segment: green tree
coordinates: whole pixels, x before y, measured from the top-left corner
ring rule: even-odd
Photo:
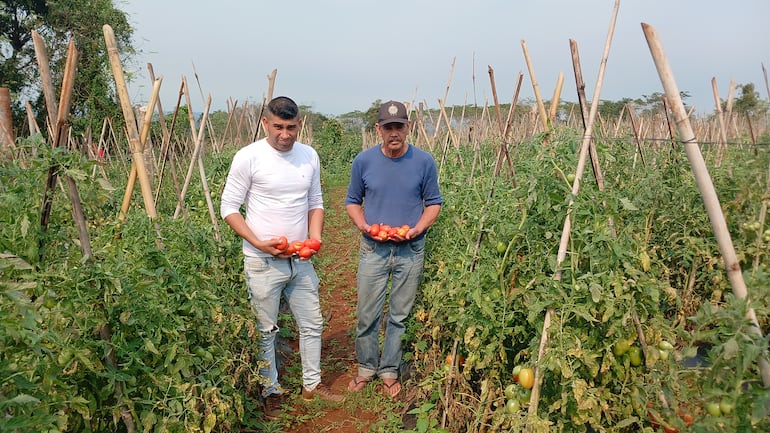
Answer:
[[[755,85],[751,82],[746,84],[740,84],[736,86],[741,92],[740,96],[735,99],[733,107],[733,112],[744,114],[759,114],[767,112],[768,108],[767,103],[761,100],[758,93],[755,89]]]
[[[23,101],[29,100],[37,114],[39,125],[45,125],[45,108],[39,81],[39,71],[31,35],[33,30],[38,32],[45,41],[53,82],[58,89],[62,80],[69,41],[73,40],[79,53],[75,78],[71,111],[74,119],[73,127],[76,132],[81,132],[94,121],[99,125],[104,117],[116,117],[120,113],[102,30],[104,24],[112,26],[124,63],[135,53],[131,41],[133,31],[124,12],[116,8],[111,0],[0,0],[0,86],[10,88],[16,114],[13,118],[21,125]]]
[[[383,102],[379,99],[376,99],[371,105],[369,109],[365,113],[366,126],[367,130],[374,130],[375,125],[377,122],[378,117],[379,109]]]

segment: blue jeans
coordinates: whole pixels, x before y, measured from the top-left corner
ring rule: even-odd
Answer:
[[[263,396],[283,393],[278,378],[275,347],[276,338],[279,328],[277,323],[281,296],[285,298],[299,329],[299,346],[302,368],[302,385],[311,390],[321,381],[320,362],[323,323],[318,292],[319,279],[310,261],[296,258],[254,257],[245,256],[244,261],[244,269],[251,307],[256,315],[260,337],[259,346],[260,360],[266,364],[259,369],[259,374],[268,380],[263,392]]]
[[[364,377],[378,376],[384,379],[397,379],[402,357],[401,339],[405,331],[405,320],[411,312],[417,290],[423,275],[424,250],[425,244],[424,238],[417,240],[398,243],[392,242],[378,242],[366,237],[362,237],[357,275],[358,292],[356,353],[359,366],[358,375]],[[390,287],[388,310],[388,316],[381,358],[379,354],[379,333],[389,281]]]

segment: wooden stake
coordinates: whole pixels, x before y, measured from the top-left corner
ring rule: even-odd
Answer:
[[[723,114],[715,77],[712,77],[711,84],[712,82],[712,89],[715,102],[715,110],[717,114],[717,118],[719,123],[719,137],[720,141],[718,146],[717,157],[715,163],[718,168],[721,164],[721,161],[727,140],[726,137],[726,131]]]
[[[564,77],[562,72],[560,72],[557,79],[557,84],[555,88],[550,107],[549,119],[552,125],[558,110],[560,98],[560,94],[562,89]]]
[[[677,85],[654,27],[642,22],[642,27],[660,78],[666,93],[672,105],[672,112],[698,187],[703,199],[716,238],[721,252],[733,293],[739,299],[744,300],[748,297],[748,293],[741,269],[719,201],[707,168],[683,105]],[[770,364],[767,359],[767,350],[765,346],[759,359],[759,368],[765,389],[770,387]],[[762,333],[754,309],[750,307],[747,313],[747,317],[752,323],[748,330],[762,341]]]
[[[157,103],[162,77],[155,80],[148,107],[146,111],[142,124],[142,128],[139,137],[139,144],[141,152],[143,153],[149,132],[152,118],[154,111],[153,107]],[[132,164],[121,207],[119,217],[121,220],[125,220],[125,215],[128,211],[130,200],[134,190],[135,183],[137,176],[137,171],[136,158],[133,158]],[[153,197],[153,202],[156,200]]]
[[[585,165],[592,137],[593,126],[598,110],[601,89],[606,66],[619,7],[619,0],[615,0],[614,8],[602,58],[594,94],[580,150],[575,180],[573,184],[560,242],[556,263],[556,271],[552,279],[561,281],[561,272],[559,268],[565,259],[571,228],[571,218],[574,199],[578,195],[580,182]],[[528,412],[530,416],[534,416],[537,412],[542,381],[542,372],[539,365],[534,365],[535,381],[530,399],[530,404]],[[542,359],[548,339],[547,334],[553,310],[549,309],[546,314],[541,335],[541,342],[538,353],[538,359]]]
[[[128,93],[122,66],[113,30],[110,25],[103,25],[103,32],[105,40],[118,95],[123,113],[129,140],[129,144],[132,155],[133,163],[135,164],[147,216],[152,219],[156,218],[157,214],[153,197],[151,184],[146,171],[143,155],[143,151],[136,122],[131,103]]]
[[[548,119],[537,81],[532,63],[524,40],[521,40],[521,44],[533,88],[535,94],[538,112],[544,132],[548,132]]]

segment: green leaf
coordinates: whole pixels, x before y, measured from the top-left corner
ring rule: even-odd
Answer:
[[[7,401],[12,405],[16,405],[35,404],[40,403],[40,400],[30,395],[26,394],[20,394],[15,397]]]

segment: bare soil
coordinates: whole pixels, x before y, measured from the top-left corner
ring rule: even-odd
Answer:
[[[372,400],[367,398],[378,391],[373,383],[363,393],[347,393],[347,386],[358,370],[355,354],[356,267],[360,236],[350,222],[344,208],[345,188],[336,187],[325,192],[325,223],[323,245],[314,263],[321,282],[319,289],[325,324],[322,347],[322,381],[334,390],[347,395],[346,402],[338,405],[317,401],[306,403],[299,396],[299,389],[293,390],[287,404],[292,408],[279,420],[284,432],[301,433],[335,432],[348,433],[369,431],[371,427],[387,415],[383,413],[386,407],[377,404],[380,396]],[[288,374],[298,376],[302,373],[299,366],[298,343],[294,335],[283,341],[292,349],[280,371],[282,384],[286,386]],[[294,377],[290,382],[297,383],[301,381],[299,377]]]

